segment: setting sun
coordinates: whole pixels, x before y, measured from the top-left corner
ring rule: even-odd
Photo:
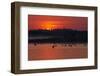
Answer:
[[[41,27],[42,29],[46,30],[50,30],[55,29],[55,24],[54,26],[52,22],[46,22],[42,24]]]
[[[54,29],[54,25],[53,25],[47,24],[49,25],[42,25],[42,29],[46,30],[50,30]]]

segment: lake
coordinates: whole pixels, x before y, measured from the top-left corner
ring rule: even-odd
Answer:
[[[42,43],[38,44],[30,43],[28,45],[28,59],[29,61],[34,60],[46,60],[61,59],[72,59],[83,58],[87,58],[88,56],[88,49],[87,44],[83,43],[74,44],[70,44],[56,43],[52,44],[54,43]]]

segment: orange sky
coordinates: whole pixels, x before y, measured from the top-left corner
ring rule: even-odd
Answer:
[[[60,29],[70,29],[84,31],[82,30],[87,30],[88,20],[88,18],[86,17],[78,17],[64,16],[54,16],[40,15],[28,15],[28,29],[31,30],[37,30],[41,29],[45,30]]]

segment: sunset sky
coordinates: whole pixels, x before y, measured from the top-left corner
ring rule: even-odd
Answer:
[[[78,17],[64,16],[54,16],[40,15],[28,15],[28,29],[31,30],[40,30],[38,29],[46,30],[61,29],[71,29],[75,30],[86,31],[87,29],[88,22],[88,18],[86,17]]]

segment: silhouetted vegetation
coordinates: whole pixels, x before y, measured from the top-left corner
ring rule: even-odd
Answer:
[[[87,35],[88,34],[87,31],[80,31],[68,29],[57,29],[53,30],[34,30],[28,31],[28,36],[29,38],[28,39],[29,43],[87,43],[88,40]]]

